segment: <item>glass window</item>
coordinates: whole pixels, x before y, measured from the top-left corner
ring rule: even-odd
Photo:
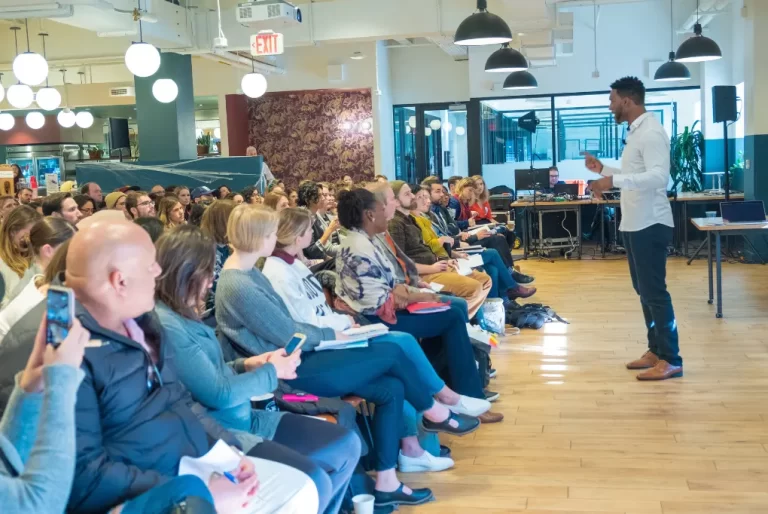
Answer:
[[[415,139],[416,117],[416,107],[394,107],[394,131],[395,153],[395,176],[397,180],[401,180],[411,183],[415,182],[416,172],[415,166],[416,156],[416,143]]]

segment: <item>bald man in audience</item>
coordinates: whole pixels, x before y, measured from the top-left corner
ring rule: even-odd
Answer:
[[[67,256],[66,285],[72,288],[76,300],[75,315],[90,332],[92,339],[83,360],[84,379],[79,389],[76,407],[77,448],[75,476],[67,510],[86,514],[104,512],[176,476],[182,456],[197,458],[207,453],[218,439],[248,453],[259,441],[227,432],[191,400],[189,393],[177,379],[172,357],[164,340],[164,332],[154,312],[155,282],[161,271],[151,239],[141,227],[124,219],[94,215],[92,220],[72,238]],[[230,511],[231,505],[249,503],[263,508],[257,512],[314,512],[318,506],[317,490],[308,476],[293,468],[274,462],[242,456],[233,481],[212,475],[208,484],[219,512]],[[42,303],[14,326],[3,341],[16,347],[31,346],[35,336],[30,324],[39,323],[45,307]]]

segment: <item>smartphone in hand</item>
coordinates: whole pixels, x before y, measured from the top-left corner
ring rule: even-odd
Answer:
[[[286,346],[285,349],[287,355],[291,355],[298,350],[303,346],[306,340],[306,335],[300,333],[296,333],[289,342]]]
[[[66,338],[74,320],[74,295],[72,289],[50,285],[47,295],[46,328],[46,343],[58,348],[62,341]]]

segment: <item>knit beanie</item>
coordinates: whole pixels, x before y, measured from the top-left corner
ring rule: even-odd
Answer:
[[[106,196],[105,201],[106,205],[108,209],[113,209],[119,200],[121,198],[126,196],[126,194],[122,192],[117,191],[110,193]]]
[[[394,181],[390,181],[389,184],[392,188],[395,196],[396,198],[398,196],[401,189],[406,183],[406,182],[400,180],[396,180]]]

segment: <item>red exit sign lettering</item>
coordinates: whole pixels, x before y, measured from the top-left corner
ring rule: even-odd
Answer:
[[[278,55],[284,52],[283,34],[270,31],[265,31],[251,36],[250,45],[250,52],[252,56],[259,56]]]

